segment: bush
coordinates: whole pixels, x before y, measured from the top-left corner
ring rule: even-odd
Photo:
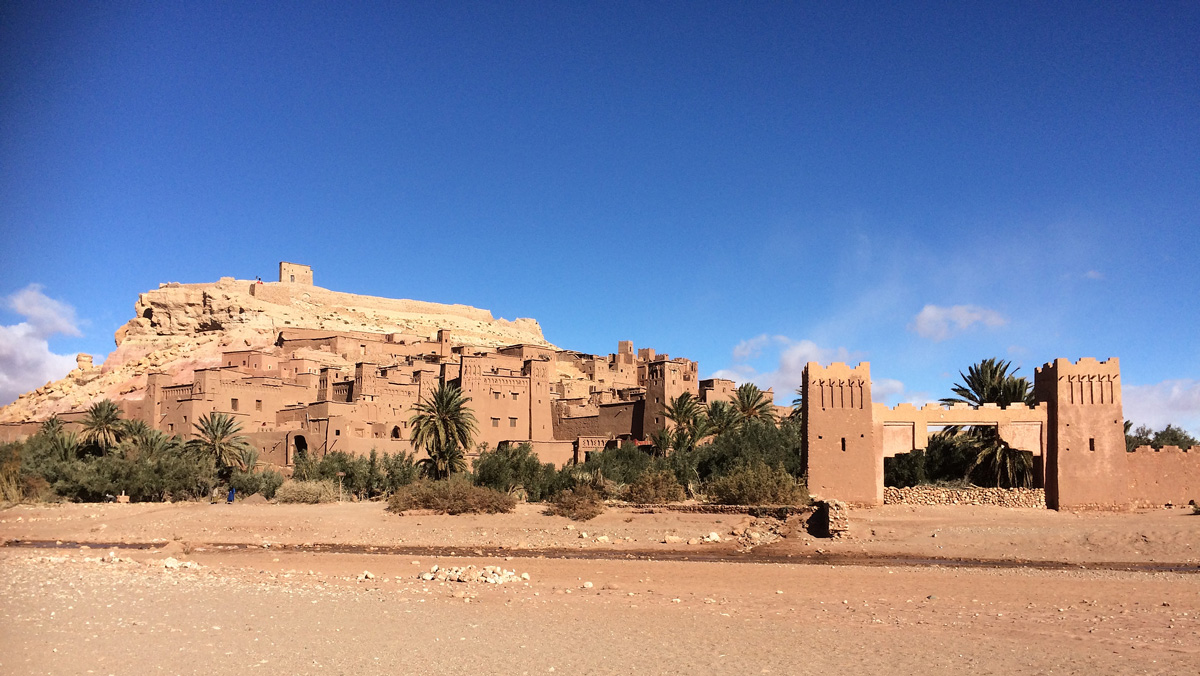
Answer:
[[[884,458],[884,486],[903,488],[927,483],[925,464],[925,455],[923,450],[918,449],[911,452]]]
[[[806,504],[809,500],[806,490],[796,482],[795,478],[781,466],[772,467],[761,461],[740,467],[728,474],[709,481],[708,489],[712,501],[718,504],[739,505],[789,505]]]
[[[726,476],[747,466],[759,463],[772,467],[782,467],[794,477],[802,477],[805,471],[802,455],[803,438],[799,424],[791,421],[783,421],[778,427],[759,421],[751,421],[739,429],[720,435],[709,444],[695,450],[695,477],[701,482],[708,482],[715,478]],[[689,477],[679,477],[682,484],[694,479]]]
[[[416,461],[411,454],[401,453],[391,456],[385,453],[381,455],[373,448],[368,456],[356,456],[340,451],[333,451],[318,459],[309,456],[297,458],[292,477],[298,480],[325,480],[339,483],[339,472],[345,474],[340,479],[343,491],[360,499],[368,499],[392,493],[402,486],[409,484],[416,480],[418,474]]]
[[[248,496],[257,493],[269,500],[274,498],[277,491],[284,482],[284,477],[279,473],[272,470],[264,470],[256,472],[244,472],[236,469],[231,475],[230,487],[236,489],[237,493],[244,496]]]
[[[586,521],[596,517],[605,511],[605,505],[602,495],[589,485],[579,485],[574,488],[561,491],[553,498],[549,512],[554,515],[564,516],[576,521]]]
[[[330,481],[315,481],[301,480],[299,481],[286,481],[275,491],[275,499],[282,503],[294,503],[313,504],[333,502],[338,499],[338,486]]]
[[[465,478],[452,478],[438,481],[423,480],[403,487],[391,496],[388,503],[388,511],[401,512],[414,509],[426,509],[453,515],[465,513],[509,513],[515,508],[516,502],[515,498],[508,494],[491,488],[473,485]]]
[[[629,487],[626,494],[627,498],[630,502],[641,504],[660,504],[683,501],[686,497],[684,489],[677,480],[675,474],[666,470],[659,470],[646,473],[637,478]]]
[[[484,450],[473,463],[473,471],[476,484],[506,493],[523,490],[530,501],[540,501],[549,496],[555,486],[557,473],[552,463],[542,464],[533,452],[530,444],[525,443],[518,445],[509,445],[493,450]]]

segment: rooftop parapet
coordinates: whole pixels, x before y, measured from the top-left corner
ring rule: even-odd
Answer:
[[[1135,448],[1132,452],[1133,454],[1142,453],[1186,454],[1200,458],[1200,449],[1194,446],[1189,448],[1183,448],[1173,445],[1162,446],[1160,450],[1148,445],[1143,445]],[[1190,451],[1196,451],[1194,454]]]

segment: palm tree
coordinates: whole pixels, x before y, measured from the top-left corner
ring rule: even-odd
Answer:
[[[738,428],[740,420],[739,414],[729,402],[718,400],[709,403],[706,410],[706,417],[711,428],[711,432],[715,437]]]
[[[55,457],[63,461],[72,460],[78,456],[79,444],[78,437],[75,432],[67,431],[61,431],[50,438],[50,448]]]
[[[227,477],[235,467],[240,467],[242,454],[250,445],[248,440],[240,434],[242,425],[228,414],[219,412],[202,415],[194,426],[196,437],[188,442],[188,446],[214,458],[222,474]]]
[[[147,437],[153,430],[144,420],[137,419],[123,421],[123,428],[122,437],[129,439],[141,439]]]
[[[967,470],[966,476],[979,475],[981,469],[986,482],[1003,487],[1030,487],[1033,482],[1033,464],[1031,454],[1014,449],[1001,439],[996,427],[976,426],[961,434],[956,426],[945,430],[967,451],[975,455],[975,459]],[[1006,407],[1013,404],[1034,404],[1031,384],[1026,378],[1016,376],[1010,362],[989,358],[969,367],[966,374],[959,372],[963,382],[953,386],[952,391],[958,396],[941,399],[944,404],[966,403],[976,406],[990,403]]]
[[[1014,376],[1016,369],[1009,373],[1012,363],[993,358],[989,358],[969,367],[967,374],[960,373],[963,383],[954,385],[951,390],[958,396],[940,399],[943,404],[967,403],[976,406],[986,403],[993,403],[1005,407],[1013,403],[1034,404],[1034,400],[1030,383],[1026,378]]]
[[[789,417],[791,419],[795,421],[800,421],[802,416],[803,402],[803,386],[795,389],[795,396],[791,404],[793,409]]]
[[[82,425],[85,441],[95,445],[105,453],[117,444],[124,435],[124,426],[120,416],[119,408],[112,400],[104,399],[94,404],[89,408]]]
[[[765,393],[752,383],[744,383],[737,388],[732,404],[739,417],[743,421],[759,420],[764,422],[773,423],[775,419],[773,402],[766,397]]]
[[[40,433],[47,437],[53,438],[62,432],[64,423],[57,415],[53,415],[43,422],[40,428]]]
[[[702,409],[697,399],[689,392],[685,392],[670,401],[664,410],[664,416],[678,427],[693,428],[697,420],[702,414]]]
[[[460,388],[456,385],[443,382],[430,396],[415,406],[416,412],[410,420],[413,444],[426,450],[428,457],[420,461],[423,473],[434,478],[445,478],[454,473],[467,470],[463,449],[470,447],[477,428],[476,418],[467,404],[471,398],[463,396]]]
[[[671,430],[663,428],[651,434],[649,440],[652,442],[654,455],[661,457],[667,456],[670,452],[675,442],[675,437]]]

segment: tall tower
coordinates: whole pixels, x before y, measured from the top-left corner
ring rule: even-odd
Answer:
[[[862,362],[852,369],[843,363],[834,363],[827,367],[809,361],[804,370],[803,393],[803,420],[807,449],[806,460],[810,495],[864,505],[881,505],[883,500],[883,455],[875,451],[869,362]]]
[[[1127,468],[1119,364],[1115,357],[1102,362],[1092,358],[1084,358],[1074,363],[1066,359],[1058,359],[1035,370],[1034,393],[1037,400],[1048,402],[1048,428],[1045,486],[1047,507],[1063,509],[1124,505],[1127,501]]]

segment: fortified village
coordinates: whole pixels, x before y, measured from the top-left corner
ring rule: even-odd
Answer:
[[[533,319],[496,320],[486,311],[463,306],[357,296],[314,287],[311,267],[280,262],[278,283],[225,278],[214,284],[165,284],[138,297],[137,316],[116,332],[117,350],[99,367],[80,354],[76,371],[0,409],[0,441],[30,436],[50,414],[76,424],[91,403],[105,397],[117,400],[125,417],[139,420],[164,433],[188,436],[199,417],[216,411],[234,416],[263,459],[286,469],[300,453],[422,452],[410,443],[409,421],[414,407],[443,382],[459,385],[478,421],[478,441],[491,447],[528,442],[542,461],[561,465],[583,461],[589,454],[627,441],[646,446],[650,435],[671,425],[664,412],[673,399],[688,392],[702,403],[733,399],[737,384],[727,379],[699,379],[697,362],[620,342],[616,353],[604,356],[559,349],[547,342]],[[1058,509],[1115,509],[1185,502],[1200,489],[1200,452],[1175,448],[1126,450],[1118,360],[1058,359],[1034,371],[1035,406],[888,406],[871,401],[870,364],[808,364],[804,374],[802,419],[810,493],[866,507],[883,503],[883,458],[924,448],[930,426],[992,426],[1011,447],[1033,453],[1037,486],[1045,487],[1047,507]]]

